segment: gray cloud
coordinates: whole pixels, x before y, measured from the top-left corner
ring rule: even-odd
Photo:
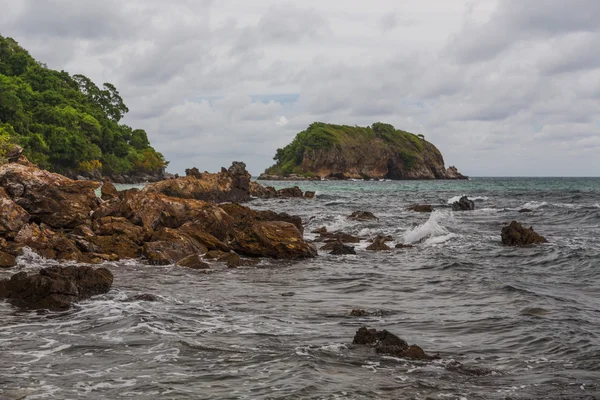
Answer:
[[[379,120],[416,133],[422,133],[442,151],[448,164],[454,164],[470,175],[583,175],[598,174],[597,151],[600,147],[600,58],[595,50],[600,42],[600,3],[594,0],[487,0],[444,2],[429,0],[403,3],[402,8],[392,0],[329,2],[307,0],[300,5],[262,0],[250,3],[231,0],[220,2],[179,1],[169,4],[157,0],[118,2],[74,1],[0,1],[0,34],[14,38],[51,67],[88,75],[97,82],[115,82],[131,111],[123,121],[147,130],[152,143],[170,159],[173,173],[194,165],[203,170],[216,170],[236,159],[243,159],[255,175],[271,164],[275,149],[288,143],[314,120],[363,126]]]

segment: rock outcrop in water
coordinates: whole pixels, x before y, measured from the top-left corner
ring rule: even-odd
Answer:
[[[266,170],[258,179],[286,179],[293,175],[321,179],[468,179],[453,167],[445,168],[442,155],[434,145],[426,141],[422,135],[416,135],[396,129],[390,124],[376,123],[369,127],[365,127],[338,125],[315,122],[304,131],[299,133],[289,145],[282,149],[278,149],[275,156],[276,164]]]
[[[3,268],[15,265],[15,258],[24,246],[47,258],[92,263],[142,257],[152,264],[175,264],[188,257],[216,250],[231,253],[225,261],[230,267],[240,265],[239,255],[292,259],[316,256],[316,250],[302,238],[303,226],[300,217],[269,211],[258,211],[236,204],[221,204],[197,199],[204,197],[216,201],[249,198],[249,177],[242,162],[234,165],[229,169],[218,174],[202,174],[202,180],[194,176],[185,177],[183,184],[176,179],[149,186],[147,190],[134,189],[118,192],[109,184],[103,191],[104,202],[97,198],[94,191],[100,184],[89,181],[75,181],[61,175],[41,170],[29,163],[8,163],[0,166],[0,204],[3,212],[0,216],[0,264]]]
[[[432,356],[425,353],[419,346],[415,345],[409,346],[407,342],[386,330],[379,331],[362,326],[364,327],[359,328],[354,337],[353,344],[360,345],[369,345],[374,347],[377,353],[398,357],[425,360],[429,360],[439,358],[439,356]]]
[[[510,246],[519,246],[536,244],[547,243],[547,239],[534,231],[532,227],[528,228],[524,228],[521,224],[516,221],[512,221],[510,224],[502,228],[501,234],[502,244]]]
[[[452,210],[455,211],[471,211],[475,209],[475,203],[466,196],[462,196],[460,199],[452,204]]]
[[[36,309],[41,308],[53,310],[62,310],[68,308],[72,303],[87,299],[95,295],[106,293],[110,290],[113,280],[113,275],[107,268],[94,269],[87,266],[70,266],[66,267],[53,267],[45,268],[30,276],[25,272],[17,273],[8,279],[0,280],[0,297],[8,300],[15,305]]]

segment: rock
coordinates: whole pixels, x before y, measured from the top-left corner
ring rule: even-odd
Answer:
[[[526,229],[521,224],[516,221],[512,221],[509,225],[502,228],[501,235],[502,242],[504,245],[513,246],[530,245],[534,244],[547,243],[546,238],[536,233],[532,227]]]
[[[532,210],[527,208],[522,208],[524,209],[521,209],[517,212],[522,213],[527,213],[532,212]]]
[[[0,250],[0,268],[10,268],[15,266],[16,264],[16,258],[15,256],[8,253]]]
[[[376,251],[382,251],[391,250],[390,247],[385,244],[388,238],[384,236],[377,236],[373,241],[373,243],[367,247],[367,250]]]
[[[475,208],[475,203],[471,200],[468,199],[467,196],[462,196],[459,200],[458,202],[454,202],[452,205],[452,210],[455,211],[467,211],[474,210]]]
[[[197,179],[202,179],[202,173],[195,167],[194,167],[190,169],[185,169],[185,175],[188,176],[193,177]]]
[[[244,202],[250,200],[250,181],[251,177],[245,168],[245,164],[241,162],[233,162],[231,167],[227,170],[223,169],[220,173],[213,174],[209,173],[199,173],[198,169],[186,170],[188,176],[175,179],[165,180],[147,185],[143,190],[144,193],[160,193],[172,197],[201,200],[217,203],[226,202]]]
[[[25,210],[11,199],[2,187],[0,187],[0,236],[13,239],[23,226],[29,222],[30,216]]]
[[[218,259],[219,261],[224,262],[226,263],[227,267],[231,268],[235,268],[240,266],[241,264],[241,260],[239,256],[237,254],[233,253],[228,253]]]
[[[340,242],[334,242],[330,254],[335,255],[346,255],[350,254],[352,255],[356,255],[355,251],[354,246],[347,246]]]
[[[114,185],[109,181],[105,180],[101,188],[101,196],[102,200],[109,200],[118,197],[118,192]]]
[[[89,238],[89,242],[101,249],[102,253],[115,255],[119,259],[128,259],[140,257],[142,251],[141,246],[134,242],[125,235],[112,235],[108,236],[96,236]]]
[[[206,248],[194,240],[188,235],[180,231],[168,228],[162,228],[153,234],[151,240],[143,245],[142,254],[150,264],[157,265],[174,264],[188,256],[196,254],[204,254],[208,251]]]
[[[0,298],[4,298],[19,306],[37,309],[63,310],[69,307],[71,303],[87,299],[95,295],[106,293],[110,290],[113,280],[113,275],[107,268],[94,269],[87,266],[73,266],[61,267],[55,266],[40,270],[37,274],[29,275],[25,272],[20,272],[7,279],[0,281]]]
[[[409,346],[407,342],[386,330],[380,331],[362,326],[364,327],[359,328],[354,337],[353,344],[360,345],[370,345],[375,347],[377,353],[398,357],[425,360],[430,360],[440,357],[427,355],[419,346],[415,345]]]
[[[238,204],[233,203],[229,204],[223,204],[218,206],[237,222],[250,221],[250,220],[267,221],[285,221],[294,224],[298,230],[302,233],[304,228],[303,225],[302,220],[299,216],[291,215],[284,213],[277,213],[272,211],[266,210],[265,211],[253,210],[247,207]]]
[[[161,301],[159,297],[153,294],[145,293],[141,294],[139,294],[128,298],[126,301],[141,301],[154,302]]]
[[[303,193],[299,187],[297,186],[293,186],[295,187],[281,189],[277,191],[277,197],[292,198],[301,198],[303,197]]]
[[[180,227],[179,231],[185,233],[192,238],[204,246],[209,250],[219,250],[224,252],[228,252],[231,248],[229,246],[211,234],[204,231],[207,227],[205,225],[199,222],[189,222]]]
[[[416,247],[414,245],[398,243],[398,244],[395,245],[395,248],[399,249],[400,248],[412,248]]]
[[[304,193],[304,197],[308,199],[313,199],[315,196],[315,192],[313,191],[307,191]]]
[[[313,257],[316,255],[316,250],[310,245],[304,241],[300,232],[295,225],[282,221],[256,221],[249,223],[240,223],[232,233],[229,244],[237,253],[249,256],[264,256],[279,259],[291,259]]]
[[[469,179],[468,177],[460,173],[455,166],[449,166],[446,171],[446,175],[447,179]]]
[[[365,310],[361,309],[354,309],[350,312],[350,316],[359,316],[357,317],[367,316],[368,314]]]
[[[209,269],[210,267],[208,264],[203,261],[199,254],[194,254],[189,256],[188,256],[178,261],[176,265],[183,267],[186,267],[192,269]]]
[[[254,197],[265,199],[276,198],[277,196],[277,191],[271,186],[263,186],[257,182],[251,181],[250,184],[250,195]]]
[[[323,227],[316,228],[315,230],[311,231],[311,233],[320,234],[326,234],[327,232],[327,228],[323,226]]]
[[[73,228],[89,219],[90,213],[97,205],[99,201],[94,191],[99,186],[98,182],[86,181],[75,181],[58,174],[43,170],[36,167],[14,163],[0,165],[0,186],[4,188],[9,197],[29,214],[32,222],[44,223],[53,228]]]
[[[125,218],[121,217],[111,217],[105,217],[95,220],[93,225],[95,234],[101,236],[122,235],[128,238],[134,243],[141,245],[145,241],[149,240],[151,236],[150,230],[141,226],[135,225]]]
[[[433,210],[434,210],[432,205],[424,204],[415,204],[408,207],[409,212],[410,211],[421,212],[433,212]]]
[[[64,234],[55,232],[47,227],[41,227],[34,223],[23,226],[14,239],[14,243],[22,247],[26,246],[30,248],[36,253],[43,257],[51,259],[70,260],[76,261],[80,259],[82,254],[78,247]]]
[[[375,215],[370,212],[366,211],[354,211],[350,216],[346,217],[351,220],[360,221],[374,220],[378,220],[378,219]]]
[[[321,234],[319,239],[326,242],[334,242],[339,241],[345,243],[359,243],[361,238],[352,235],[341,232],[326,232]]]
[[[285,293],[281,293],[280,296],[286,297],[290,297],[295,295],[295,292],[283,292]]]

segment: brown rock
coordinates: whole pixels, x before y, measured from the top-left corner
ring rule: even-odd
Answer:
[[[240,225],[232,232],[230,246],[238,253],[250,256],[263,256],[275,258],[292,259],[299,258],[314,257],[316,254],[316,250],[303,240],[301,233],[293,224],[281,221],[255,221],[252,223],[248,223],[244,225]]]
[[[434,210],[432,205],[424,204],[415,204],[408,207],[408,210],[418,212],[433,212],[433,210]]]
[[[319,239],[326,242],[332,242],[339,241],[345,243],[359,243],[361,238],[352,235],[341,232],[326,232],[321,234]]]
[[[219,261],[224,262],[225,262],[228,267],[231,268],[235,268],[240,266],[241,265],[241,261],[240,257],[236,254],[230,252],[219,258]]]
[[[118,197],[118,192],[114,185],[114,184],[109,181],[105,180],[101,188],[101,198],[104,200],[109,200]]]
[[[526,229],[521,224],[516,221],[512,221],[509,225],[502,228],[501,237],[503,245],[513,246],[530,245],[534,244],[547,243],[546,238],[536,233],[532,227]]]
[[[185,224],[178,230],[185,233],[198,242],[203,245],[209,250],[218,250],[226,252],[230,250],[229,246],[209,233],[205,232],[206,227],[204,223],[198,222],[190,222]]]
[[[315,196],[315,192],[313,191],[307,191],[304,193],[304,197],[308,199],[313,199]]]
[[[94,234],[101,236],[121,235],[126,237],[134,243],[141,245],[145,241],[150,239],[151,234],[149,229],[133,224],[125,218],[121,217],[104,217],[94,221]]]
[[[291,188],[284,188],[277,191],[277,197],[292,198],[301,198],[303,197],[303,193],[299,187],[295,186]]]
[[[316,228],[315,230],[311,231],[311,233],[320,234],[326,234],[327,232],[327,228],[323,226],[323,227]]]
[[[378,220],[378,219],[375,215],[370,212],[366,211],[354,211],[350,216],[346,217],[351,220],[360,221],[374,220]]]
[[[253,210],[247,207],[233,203],[228,204],[223,204],[218,206],[223,210],[230,216],[231,216],[236,223],[242,223],[253,220],[264,221],[285,221],[294,224],[299,231],[303,234],[303,228],[302,219],[299,217],[294,215],[290,215],[286,213],[278,213],[268,210],[261,211],[257,210]]]
[[[199,254],[194,254],[189,256],[185,257],[179,261],[178,261],[176,265],[193,269],[209,269],[210,267],[208,264],[203,261]]]
[[[194,240],[188,235],[177,230],[166,228],[162,228],[154,233],[151,239],[152,241],[148,242],[143,245],[142,255],[152,264],[157,265],[173,264],[190,255],[199,254],[203,254],[207,252],[206,248]]]
[[[264,186],[254,181],[250,181],[250,195],[254,197],[265,199],[276,198],[277,196],[277,191],[271,186]]]
[[[108,236],[95,236],[89,239],[90,242],[99,248],[101,253],[108,254],[113,254],[120,259],[137,258],[141,256],[141,247],[130,239],[125,235],[112,235]]]
[[[16,258],[15,256],[8,253],[0,250],[0,268],[10,268],[15,266],[16,264]]]
[[[60,310],[68,308],[71,303],[87,299],[92,296],[108,292],[113,282],[113,275],[107,268],[94,269],[86,266],[69,266],[67,267],[51,267],[42,269],[37,274],[29,275],[25,272],[18,273],[7,279],[0,281],[0,298],[6,298],[14,304],[29,308],[46,308],[52,310]]]
[[[356,250],[355,252],[354,246],[347,246],[340,242],[333,242],[333,245],[330,254],[335,255],[356,255]]]
[[[28,223],[30,216],[23,208],[15,203],[8,195],[2,187],[0,187],[0,236],[8,238],[14,238],[14,237],[24,225]]]
[[[368,315],[368,314],[365,310],[361,309],[353,309],[350,313],[351,316],[357,316],[359,317]]]
[[[367,247],[367,250],[376,251],[383,251],[390,250],[390,247],[385,244],[386,240],[387,242],[387,237],[383,236],[377,236],[374,240],[372,244]]]
[[[61,175],[42,170],[34,166],[30,166],[14,163],[10,163],[0,166],[0,184],[13,201],[29,213],[32,221],[46,224],[54,228],[73,228],[89,219],[90,212],[95,208],[99,201],[96,196],[94,191],[100,184],[90,181],[75,181]]]
[[[46,258],[52,259],[71,260],[80,260],[81,252],[75,244],[64,234],[55,232],[47,227],[43,229],[35,223],[31,223],[24,226],[15,237],[14,242],[20,246],[25,246],[29,247],[36,253]]]
[[[377,353],[399,357],[426,360],[433,359],[438,357],[428,355],[417,345],[408,346],[407,342],[386,330],[378,331],[375,329],[369,329],[363,326],[356,333],[353,340],[353,344],[362,345],[370,345],[375,347]]]

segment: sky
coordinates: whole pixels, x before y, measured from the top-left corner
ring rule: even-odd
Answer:
[[[600,176],[600,0],[305,0],[299,2],[252,0],[171,0],[0,0],[0,34],[14,38],[47,67],[86,75],[99,84],[110,82],[116,86],[131,112],[121,121],[133,127],[145,129],[154,147],[170,161],[169,171],[175,173],[194,166],[201,170],[216,171],[235,160],[244,161],[254,176],[272,164],[276,149],[287,145],[296,134],[315,121],[364,126],[380,121],[393,124],[396,128],[423,135],[440,149],[447,164],[470,176]]]

